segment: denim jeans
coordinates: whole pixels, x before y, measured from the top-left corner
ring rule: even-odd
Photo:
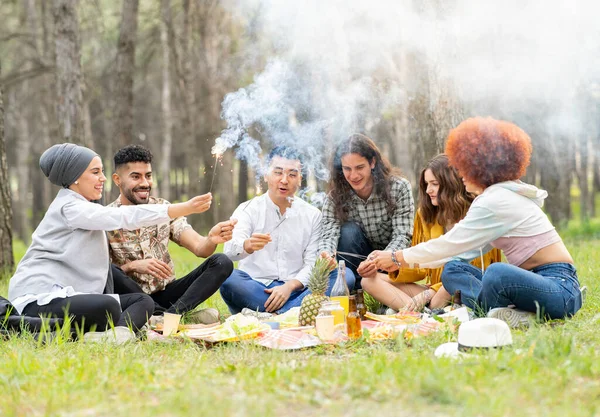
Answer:
[[[452,295],[456,290],[461,290],[461,301],[477,313],[484,313],[493,308],[514,305],[519,309],[537,313],[539,305],[539,315],[551,319],[563,318],[574,315],[581,307],[582,301],[576,270],[572,264],[564,263],[553,263],[540,266],[529,271],[506,263],[492,263],[483,274],[481,270],[465,262],[453,261],[446,264],[442,273],[442,282],[446,290]]]
[[[347,222],[341,225],[340,236],[338,243],[337,250],[342,252],[353,253],[365,256],[368,256],[373,250],[371,244],[359,224],[355,222]],[[362,279],[357,272],[358,265],[365,259],[347,255],[337,255],[337,261],[343,260],[346,262],[346,266],[354,273],[356,280],[355,288],[357,289],[361,288],[360,280]],[[348,288],[352,291],[352,286]]]
[[[264,305],[270,295],[264,291],[284,284],[284,281],[273,281],[270,285],[266,286],[262,283],[254,280],[245,272],[234,268],[233,272],[222,285],[220,289],[221,295],[228,306],[231,314],[237,314],[244,308],[262,312],[266,311]],[[275,313],[282,314],[294,307],[299,307],[304,297],[311,293],[306,286],[305,288],[292,292],[288,301]],[[346,268],[346,281],[350,290],[354,287],[355,279],[353,272],[348,268]],[[337,269],[332,271],[329,277],[329,284],[326,295],[330,295],[332,289],[338,274]]]

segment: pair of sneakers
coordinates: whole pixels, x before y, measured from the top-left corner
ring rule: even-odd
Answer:
[[[536,320],[536,313],[521,310],[514,308],[514,305],[509,307],[502,307],[493,309],[488,312],[487,317],[496,318],[506,322],[509,326],[514,328],[523,327],[528,327],[532,321]],[[587,286],[580,287],[582,301],[582,305],[585,301],[587,292]]]

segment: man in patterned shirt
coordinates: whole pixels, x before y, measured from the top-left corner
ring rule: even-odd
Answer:
[[[345,260],[356,276],[356,287],[360,288],[360,275],[367,263],[361,265],[361,261],[376,250],[394,251],[411,246],[414,214],[414,206],[410,183],[399,174],[381,154],[374,142],[369,138],[360,134],[354,134],[337,146],[334,156],[329,186],[330,192],[323,206],[322,233],[319,246],[320,255],[333,261],[337,252],[354,253],[359,257],[339,253],[337,257]]]
[[[145,292],[155,300],[155,315],[165,312],[181,314],[193,310],[217,291],[233,270],[233,263],[224,254],[213,254],[218,244],[230,240],[236,220],[232,220],[219,223],[210,230],[207,237],[200,236],[187,222],[186,217],[178,217],[166,223],[131,231],[122,229],[108,232],[111,260],[118,268],[112,267],[116,293]],[[149,196],[153,183],[151,162],[153,154],[147,149],[138,145],[129,145],[118,151],[114,157],[115,170],[113,181],[120,191],[120,195],[110,206],[148,204],[170,204],[166,200]],[[174,264],[168,250],[169,239],[189,250],[197,256],[208,259],[197,268],[181,279],[176,279]],[[218,320],[218,311],[201,311],[198,320],[205,322],[213,322]]]

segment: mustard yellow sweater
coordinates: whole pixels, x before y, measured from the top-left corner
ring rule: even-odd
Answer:
[[[434,269],[422,268],[404,268],[389,273],[389,279],[394,282],[403,283],[412,283],[427,279],[427,283],[430,284],[432,289],[436,291],[442,286],[441,279],[442,267]],[[443,227],[437,223],[431,224],[425,223],[418,210],[415,217],[413,234],[411,246],[414,246],[423,242],[440,237],[444,232]],[[483,256],[484,267],[487,269],[490,264],[501,261],[501,251],[498,249],[494,249]],[[470,263],[478,268],[481,268],[481,258],[476,258]]]

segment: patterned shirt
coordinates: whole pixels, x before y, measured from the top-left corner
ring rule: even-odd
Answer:
[[[166,279],[158,278],[151,275],[132,272],[130,276],[134,279],[145,293],[150,294],[164,290],[167,284],[175,280],[175,267],[168,250],[169,239],[180,245],[180,236],[184,230],[191,228],[185,217],[179,217],[166,222],[135,230],[129,230],[121,229],[107,232],[109,243],[111,262],[118,266],[134,261],[153,258],[167,263],[173,272],[173,275]],[[170,204],[167,200],[151,197],[148,204]],[[108,206],[117,207],[121,206],[120,197]]]
[[[365,202],[353,191],[349,201],[349,210],[348,221],[353,221],[360,225],[371,245],[374,250],[398,250],[411,246],[414,214],[414,204],[409,181],[403,178],[391,177],[391,197],[396,203],[396,208],[392,216],[388,214],[385,200],[373,192]],[[329,196],[325,201],[322,211],[323,216],[322,227],[322,234],[319,246],[319,253],[323,251],[333,254],[338,246],[341,223],[335,216],[333,203]]]

